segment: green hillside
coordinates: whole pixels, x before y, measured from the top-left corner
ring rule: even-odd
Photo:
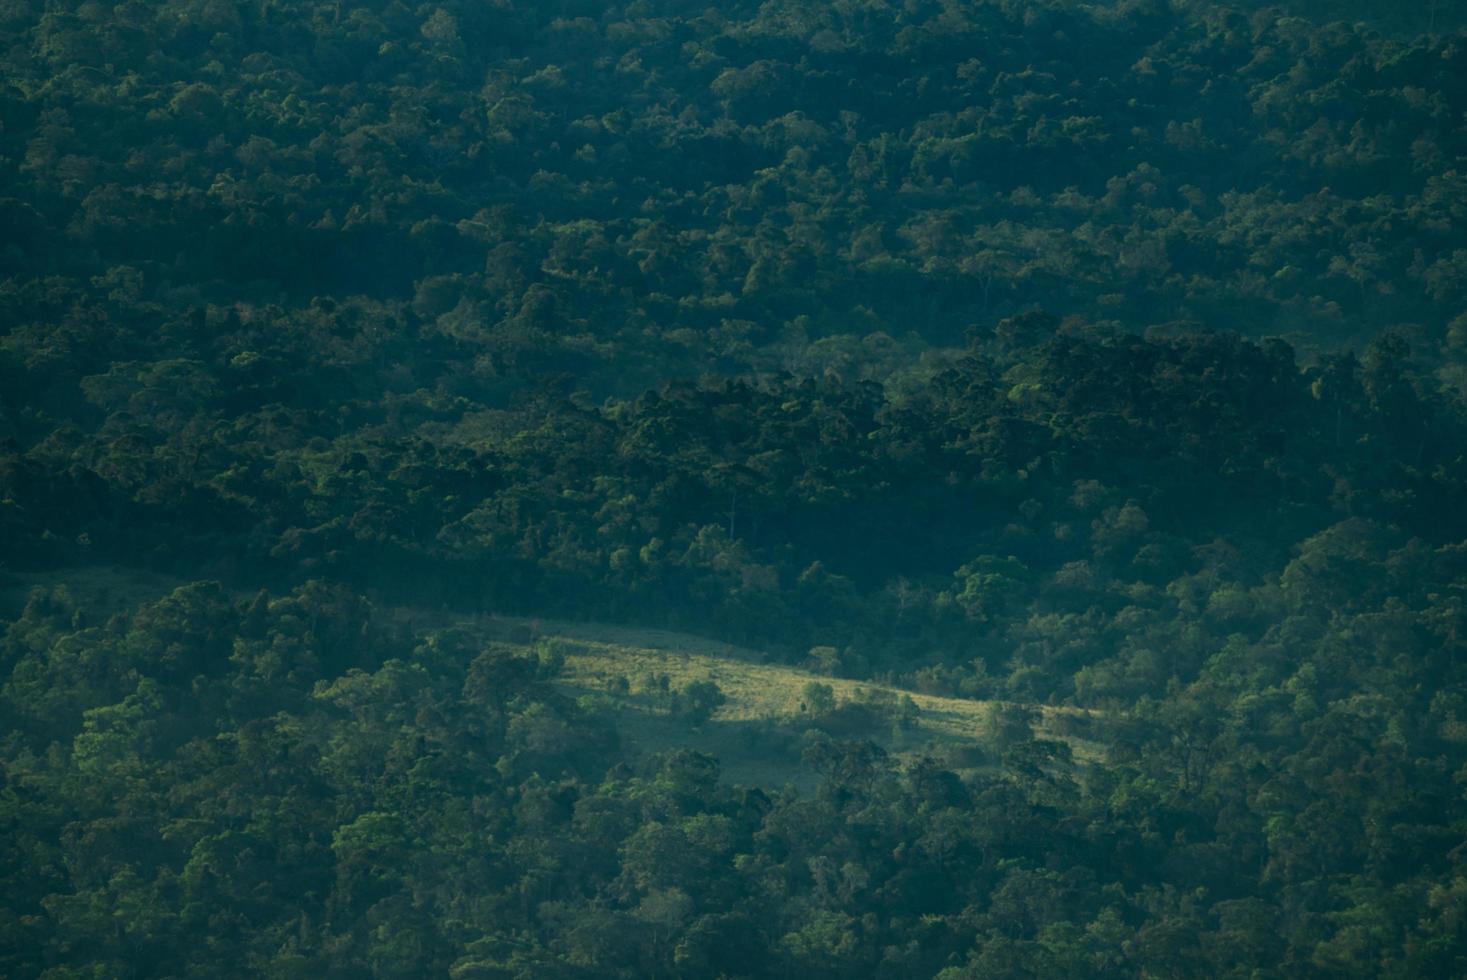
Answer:
[[[869,739],[906,763],[925,756],[939,758],[957,772],[996,767],[1002,753],[1004,713],[1035,722],[1035,733],[1064,742],[1074,759],[1097,760],[1101,748],[1071,735],[1065,721],[1078,715],[1075,708],[1024,708],[997,702],[927,695],[868,681],[835,678],[771,662],[756,652],[671,632],[543,622],[541,644],[565,659],[560,678],[569,693],[597,695],[620,713],[617,726],[636,749],[655,752],[683,746],[718,757],[726,780],[775,788],[787,781],[812,789],[817,775],[801,763],[802,737],[816,732]],[[726,701],[715,706],[706,721],[696,720],[696,700],[686,693],[698,683],[712,683]],[[831,701],[824,705],[810,695],[811,685],[824,686]]]
[[[446,632],[473,646],[496,645],[518,657],[547,663],[557,689],[610,720],[622,737],[621,753],[625,761],[686,749],[717,757],[724,781],[776,790],[788,784],[814,790],[820,776],[802,758],[808,739],[822,736],[865,739],[879,745],[903,765],[925,757],[938,758],[956,772],[995,771],[1015,726],[1066,746],[1068,764],[1098,764],[1104,758],[1104,747],[1077,734],[1092,730],[1087,712],[1076,708],[937,696],[868,680],[853,680],[818,672],[819,649],[807,668],[786,665],[769,654],[678,632],[603,624],[435,612],[416,607],[380,607],[377,613],[405,637]],[[54,592],[81,609],[83,620],[96,625],[162,599],[188,583],[143,570],[109,566],[84,566],[53,573],[0,576],[0,613],[19,618],[36,596]],[[687,691],[702,682],[718,688],[705,710]],[[809,695],[811,685],[825,688],[826,703]]]
[[[1461,3],[938,0],[0,0],[0,976],[22,980],[418,980],[909,980],[1457,978],[1467,976],[1467,45]]]

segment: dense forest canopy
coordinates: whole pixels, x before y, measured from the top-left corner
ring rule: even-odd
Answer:
[[[1053,977],[1450,977],[1467,975],[1467,41],[1460,3],[1378,12],[1361,5],[870,0],[691,3],[0,0],[0,975],[20,977]],[[741,644],[812,676],[795,720],[738,716],[715,681],[618,678],[676,725],[798,755],[815,786],[742,785],[675,739],[649,753],[619,700],[565,682],[566,647],[538,619],[678,629]],[[988,728],[972,745],[909,745],[915,703],[900,692],[989,703]],[[864,700],[839,702],[835,683],[868,683]]]
[[[241,355],[272,356],[198,331],[189,318],[230,310],[296,336],[320,323],[322,303],[355,311],[330,348],[307,342],[313,360],[387,358],[401,367],[400,385],[444,387],[494,403],[556,369],[620,394],[703,370],[802,372],[882,359],[888,348],[960,344],[966,331],[1032,305],[1135,328],[1172,322],[1292,338],[1309,347],[1366,342],[1386,327],[1405,326],[1426,355],[1461,355],[1467,260],[1463,206],[1467,50],[1454,34],[1393,41],[1368,28],[1210,6],[924,3],[584,4],[208,2],[7,4],[4,136],[6,320],[48,324],[69,309],[112,342],[72,369],[86,373],[139,355],[125,343],[127,322],[181,318],[175,350],[211,373]],[[381,347],[410,336],[412,357]]]

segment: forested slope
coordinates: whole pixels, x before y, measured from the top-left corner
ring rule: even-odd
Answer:
[[[1445,23],[1425,35],[1202,4],[724,3],[123,2],[0,2],[0,457],[0,974],[21,977],[1053,977],[1453,977],[1467,973],[1467,410],[1462,391],[1467,350],[1467,43]],[[496,614],[675,629],[759,648],[782,677],[815,670],[829,685],[1027,705],[998,713],[973,752],[888,755],[852,720],[899,729],[911,716],[896,693],[842,712],[812,688],[810,733],[775,740],[820,780],[809,793],[737,786],[704,752],[645,753],[607,670],[595,690],[575,691],[583,666],[529,626],[496,637],[446,624]],[[630,677],[626,689],[690,731],[715,717],[718,689]],[[94,589],[97,566],[119,567],[136,582]],[[1062,735],[1105,752],[1080,766]]]
[[[563,653],[449,629],[413,629],[346,590],[320,584],[235,601],[215,585],[198,582],[103,621],[65,591],[37,592],[2,640],[8,734],[0,809],[6,853],[0,960],[8,976],[39,976],[563,977],[866,976],[1454,976],[1463,964],[1460,781],[1464,734],[1456,642],[1438,656],[1411,644],[1411,634],[1452,618],[1399,606],[1321,622],[1303,610],[1258,645],[1236,637],[1211,657],[1200,680],[1091,729],[1112,747],[1104,766],[1075,767],[1064,744],[1036,735],[1025,712],[1002,714],[984,744],[985,773],[960,780],[932,758],[896,766],[871,742],[814,733],[802,742],[804,764],[822,779],[815,794],[767,792],[720,783],[714,758],[685,750],[624,765],[614,716],[595,700],[571,701],[553,685]],[[1424,704],[1422,686],[1443,688]]]
[[[1464,684],[1463,422],[1460,403],[1411,372],[1394,340],[1301,373],[1287,348],[1209,337],[1144,340],[1067,328],[1015,355],[975,350],[914,395],[893,403],[871,385],[824,381],[685,385],[599,409],[547,397],[516,413],[386,419],[334,440],[273,440],[232,459],[206,442],[188,466],[148,469],[128,494],[109,463],[52,469],[56,439],[8,469],[15,560],[56,562],[105,552],[279,585],[246,602],[202,582],[107,621],[62,594],[38,592],[3,640],[8,972],[82,966],[104,975],[229,975],[241,961],[267,974],[525,976],[911,975],[1452,976],[1463,966]],[[760,795],[717,784],[715,759],[693,753],[621,765],[614,716],[550,688],[557,659],[379,618],[359,593],[690,625],[769,643],[777,655],[848,677],[884,676],[916,691],[1096,706],[1083,735],[1108,750],[1103,767],[1073,770],[1063,748],[1016,717],[989,772],[960,782],[936,760],[896,767],[860,739],[811,742],[806,762],[825,778],[814,797]]]
[[[1404,44],[1343,22],[1325,27],[1267,10],[1247,15],[1215,6],[921,3],[540,4],[271,2],[65,3],[11,0],[0,15],[6,66],[0,169],[6,190],[3,319],[22,330],[6,348],[7,414],[117,363],[150,362],[161,329],[174,356],[200,368],[270,375],[272,401],[301,383],[335,402],[341,377],[395,364],[395,387],[441,389],[492,402],[555,369],[620,393],[698,370],[806,370],[881,357],[892,344],[949,343],[1029,304],[1139,327],[1177,321],[1330,345],[1408,323],[1430,355],[1465,342],[1447,329],[1467,299],[1462,167],[1467,50],[1450,34]]]

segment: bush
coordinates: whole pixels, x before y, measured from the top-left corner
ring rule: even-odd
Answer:
[[[714,681],[708,680],[690,682],[680,693],[679,702],[679,714],[697,728],[707,722],[718,708],[727,702],[727,697]]]

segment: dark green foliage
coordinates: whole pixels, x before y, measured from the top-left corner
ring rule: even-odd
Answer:
[[[1453,976],[1467,955],[1456,914],[1463,815],[1458,775],[1467,761],[1456,601],[1430,597],[1422,612],[1399,580],[1338,610],[1300,593],[1267,631],[1221,637],[1193,680],[1075,723],[1111,749],[1103,767],[1076,767],[1063,744],[1034,737],[1035,712],[1014,704],[995,713],[992,743],[1003,759],[994,774],[961,780],[928,759],[898,769],[871,743],[812,735],[804,757],[824,781],[811,798],[719,785],[715,760],[685,751],[627,768],[605,723],[548,687],[546,657],[448,631],[408,636],[350,596],[313,583],[287,596],[229,600],[214,585],[194,584],[97,625],[62,592],[37,592],[6,633],[6,717],[22,718],[34,692],[53,692],[46,728],[8,733],[0,810],[5,832],[3,927],[7,976],[41,975],[49,966],[110,975],[269,975],[699,976],[864,975],[1131,974]],[[1378,559],[1375,574],[1420,582],[1461,571],[1457,552],[1406,548]],[[1302,583],[1314,557],[1371,547],[1359,533],[1336,530],[1311,542],[1284,577]],[[129,657],[169,636],[173,657]],[[718,700],[714,684],[681,693],[698,705]],[[226,636],[236,652],[216,663],[208,654]],[[1180,608],[1173,629],[1206,629]],[[72,650],[109,670],[83,674]]]
[[[0,643],[0,973],[7,977],[1337,977],[1467,976],[1467,410],[1467,51],[1458,14],[1439,1],[1346,25],[1364,7],[1288,0],[1300,17],[1200,3],[610,3],[10,0],[0,7],[0,563],[7,597]],[[671,626],[744,643],[826,675],[998,702],[985,743],[899,763],[866,737],[910,732],[917,704],[880,688],[806,687],[803,750],[815,791],[729,786],[706,754],[629,755],[610,714],[556,686],[571,647],[527,625],[500,642],[473,628],[431,629],[447,609]],[[727,698],[711,679],[675,688],[663,673],[613,687],[703,730]],[[148,570],[186,584],[148,601],[83,586],[100,565]]]
[[[681,715],[696,727],[706,723],[717,709],[728,701],[727,697],[714,681],[693,681],[679,692],[678,703]]]

